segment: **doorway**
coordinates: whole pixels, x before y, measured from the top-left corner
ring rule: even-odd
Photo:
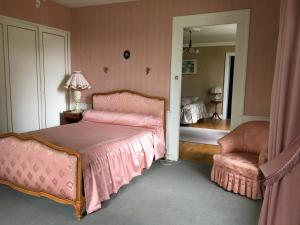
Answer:
[[[218,152],[219,147],[217,141],[228,133],[230,129],[231,108],[233,80],[234,62],[233,58],[235,54],[236,32],[237,24],[224,24],[220,25],[216,25],[184,28],[183,36],[182,75],[181,100],[180,107],[180,151],[179,158],[182,160],[190,160],[201,163],[211,163],[213,155]]]
[[[233,85],[234,71],[235,53],[233,52],[227,52],[226,55],[225,63],[224,80],[224,85],[223,104],[223,110],[222,112],[223,116],[223,120],[229,120],[231,119],[232,107],[232,99]]]
[[[176,17],[173,18],[172,50],[171,80],[170,95],[170,109],[168,113],[167,132],[167,157],[168,159],[177,161],[179,157],[179,138],[180,116],[181,82],[182,84],[182,63],[183,41],[183,31],[185,27],[195,27],[215,25],[226,24],[237,24],[236,45],[236,58],[234,63],[235,67],[234,74],[232,92],[233,92],[231,118],[232,122],[231,127],[235,127],[241,122],[243,114],[245,82],[246,74],[247,50],[248,42],[250,10],[237,10],[235,11],[221,12],[188,16]]]

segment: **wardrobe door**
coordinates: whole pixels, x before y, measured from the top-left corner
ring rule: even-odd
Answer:
[[[38,129],[40,128],[39,119],[39,68],[38,45],[38,33],[36,28],[28,26],[8,25],[7,28],[7,37],[8,49],[9,73],[11,100],[12,128],[14,132],[25,132]]]
[[[64,88],[65,78],[68,71],[68,37],[67,32],[53,31],[50,29],[42,29],[40,33],[42,54],[41,60],[43,69],[42,68],[44,91],[44,111],[43,115],[45,115],[45,127],[51,127],[60,125],[60,113],[66,110],[66,89]]]
[[[5,59],[4,54],[5,56],[4,47],[4,24],[2,23],[0,23],[0,133],[3,132],[7,132],[8,130],[8,122],[7,113],[6,94],[6,88],[5,83],[6,85],[5,72]]]

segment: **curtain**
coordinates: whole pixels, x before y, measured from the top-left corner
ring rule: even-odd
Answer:
[[[266,189],[259,221],[259,225],[300,225],[300,129],[300,0],[281,0],[280,13],[280,22],[276,61],[271,101],[270,130],[268,156],[268,162],[260,167],[266,178]]]

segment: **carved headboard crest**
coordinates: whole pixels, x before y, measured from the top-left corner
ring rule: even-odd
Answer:
[[[106,111],[120,112],[135,113],[155,116],[160,118],[165,119],[165,99],[160,97],[155,97],[146,95],[136,92],[128,90],[121,90],[105,93],[97,93],[93,94],[92,98],[93,104],[93,109],[97,110]]]

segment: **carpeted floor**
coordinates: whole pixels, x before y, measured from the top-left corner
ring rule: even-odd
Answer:
[[[257,224],[261,203],[260,201],[253,201],[241,196],[227,192],[210,182],[209,178],[210,172],[210,166],[186,161],[179,161],[179,162],[168,164],[161,162],[157,162],[141,176],[134,179],[132,182],[121,189],[118,194],[113,196],[111,200],[105,202],[100,210],[83,218],[80,222],[76,221],[72,207],[59,204],[43,198],[31,197],[15,191],[5,186],[0,185],[0,225],[68,225],[72,224],[91,225],[253,225]]]

